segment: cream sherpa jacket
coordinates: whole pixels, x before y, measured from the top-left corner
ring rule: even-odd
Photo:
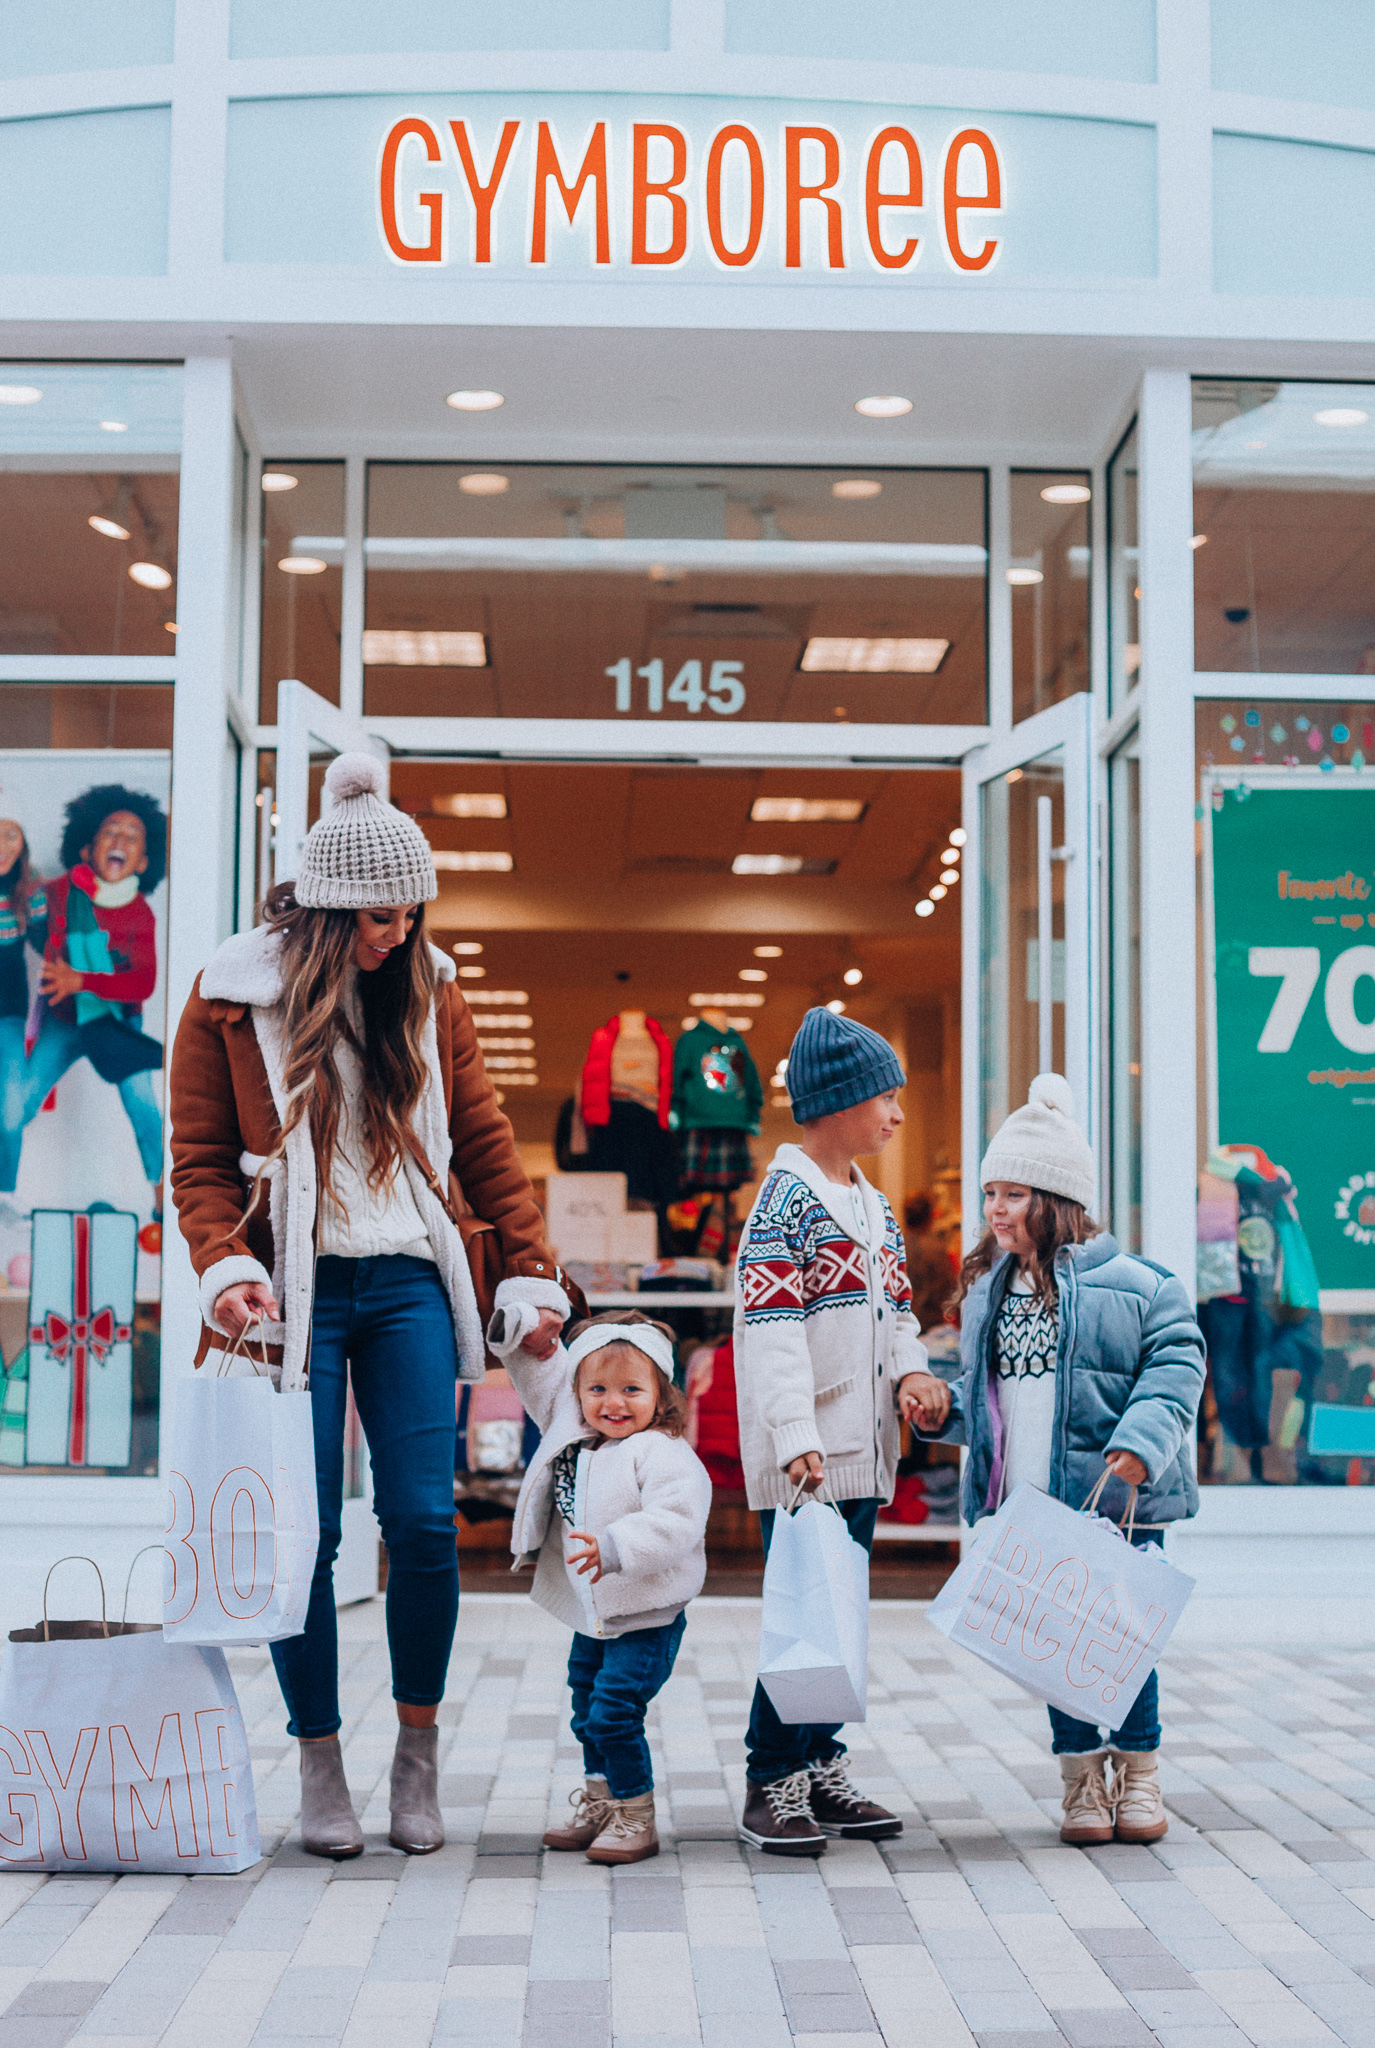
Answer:
[[[701,1590],[706,1573],[705,1530],[712,1497],[711,1478],[687,1442],[652,1429],[598,1447],[589,1460],[581,1530],[598,1538],[604,1576],[594,1586],[583,1576],[576,1591],[566,1565],[569,1531],[555,1505],[553,1461],[567,1445],[585,1442],[587,1434],[564,1347],[542,1364],[518,1349],[504,1360],[513,1384],[543,1437],[521,1487],[515,1511],[511,1547],[517,1561],[538,1553],[532,1598],[573,1630],[608,1638],[669,1623]]]
[[[734,1359],[741,1451],[750,1507],[785,1507],[793,1495],[785,1468],[806,1451],[820,1451],[825,1458],[827,1496],[832,1499],[893,1498],[899,1443],[896,1387],[904,1374],[925,1369],[926,1352],[918,1337],[902,1238],[887,1200],[854,1169],[865,1221],[859,1232],[849,1192],[826,1179],[800,1146],[784,1144],[769,1168],[742,1235],[737,1266]]]

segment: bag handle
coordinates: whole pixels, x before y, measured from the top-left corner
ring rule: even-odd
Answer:
[[[49,1583],[53,1574],[61,1564],[72,1561],[83,1561],[88,1563],[96,1574],[101,1589],[102,1627],[105,1639],[109,1639],[109,1626],[106,1611],[106,1597],[103,1577],[96,1562],[84,1554],[70,1554],[55,1561],[45,1577],[43,1593],[43,1626],[45,1643],[51,1642],[49,1619],[47,1608]]]
[[[241,1354],[247,1356],[257,1375],[270,1377],[270,1366],[267,1356],[266,1338],[262,1333],[263,1319],[260,1315],[244,1325],[226,1353],[222,1354],[224,1362],[216,1371],[215,1377],[225,1376],[233,1359]],[[259,1332],[259,1347],[261,1355],[261,1364],[245,1349],[250,1329],[256,1325]]]
[[[1128,1505],[1117,1526],[1130,1544],[1133,1540],[1139,1488],[1133,1484],[1129,1490]],[[1082,1504],[1080,1512],[1094,1512],[1110,1478],[1115,1476],[1107,1466]]]
[[[127,1625],[127,1611],[133,1574],[137,1564],[143,1555],[155,1552],[166,1555],[165,1547],[161,1542],[144,1546],[136,1553],[130,1565],[126,1580],[120,1624],[121,1628]]]
[[[807,1490],[807,1480],[808,1474],[799,1483],[785,1511],[790,1515],[795,1512],[803,1495]],[[830,1505],[839,1513],[839,1508],[833,1500],[829,1501],[824,1498],[828,1482],[824,1470],[820,1485],[813,1490],[813,1496],[819,1504]]]
[[[1081,1505],[1080,1512],[1092,1513],[1096,1511],[1101,1496],[1112,1474],[1107,1466]]]

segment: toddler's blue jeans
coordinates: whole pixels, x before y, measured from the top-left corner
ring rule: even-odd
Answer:
[[[585,1776],[605,1778],[615,1800],[638,1798],[653,1789],[651,1757],[644,1729],[647,1706],[670,1677],[685,1628],[686,1616],[682,1612],[670,1623],[605,1639],[575,1632],[569,1658],[568,1679],[573,1701],[572,1728],[583,1749]]]

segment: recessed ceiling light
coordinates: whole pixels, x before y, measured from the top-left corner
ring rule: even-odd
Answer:
[[[956,868],[947,867],[943,869],[940,874],[941,883],[948,886],[952,886],[958,883],[960,879],[960,871]]]
[[[777,854],[764,854],[760,855],[740,854],[735,857],[732,863],[732,873],[736,875],[771,876],[794,874],[801,872],[805,859],[801,856]]]
[[[489,389],[463,389],[450,392],[446,397],[446,404],[454,410],[480,412],[495,409],[504,404],[504,395]]]
[[[128,431],[128,426],[126,422],[115,420],[101,420],[99,424],[100,429],[108,433],[124,433]]]
[[[1191,536],[1189,543],[1190,548],[1195,551],[1205,545],[1208,539],[1207,535],[1203,533],[1198,533]]]
[[[827,1003],[825,1007],[834,1014],[839,1015],[845,1013],[847,1006],[843,1000],[839,999],[834,999]]]
[[[466,941],[458,941],[453,944],[452,951],[457,956],[478,956],[482,954],[485,946],[480,942]]]
[[[460,476],[459,489],[468,495],[500,495],[509,488],[509,478],[503,474],[492,472],[474,472]]]
[[[1024,771],[1021,767],[1016,767],[1006,772],[1004,779],[1007,784],[1014,784],[1023,779]]]
[[[800,665],[804,672],[903,673],[929,674],[938,670],[950,646],[948,639],[924,638],[868,638],[813,637],[806,642]]]
[[[951,846],[962,847],[967,843],[968,835],[965,829],[961,827],[957,827],[948,834]]]
[[[727,1020],[731,1028],[742,1034],[751,1030],[755,1021],[754,1017],[739,1015],[728,1015]]]
[[[905,415],[913,409],[913,402],[905,397],[894,395],[867,396],[855,402],[855,410],[863,416],[873,418],[891,418]]]
[[[864,979],[862,970],[857,967],[851,967],[844,972],[843,981],[850,986],[858,986]]]
[[[759,958],[782,958],[783,949],[775,945],[760,945],[753,949],[755,956]]]
[[[466,818],[504,819],[507,815],[507,804],[503,794],[492,792],[462,792],[436,796],[431,799],[431,809],[438,814]]]
[[[474,990],[466,993],[466,999],[470,1004],[520,1006],[527,1004],[529,1000],[528,992],[513,990]]]
[[[918,917],[925,918],[931,916],[934,912],[935,904],[929,900],[924,900],[915,905],[915,913]]]
[[[946,895],[947,891],[946,887],[939,882],[932,885],[929,894],[933,900],[939,901]]]
[[[485,1065],[494,1070],[529,1070],[536,1068],[537,1062],[535,1058],[527,1056],[519,1056],[511,1057],[502,1055],[484,1061]]]
[[[513,856],[510,852],[493,850],[473,851],[451,851],[439,850],[432,853],[436,871],[505,873],[512,871],[514,866]]]
[[[38,402],[43,396],[41,389],[30,385],[16,384],[0,384],[0,404],[18,406],[28,405]]]
[[[490,1013],[484,1010],[478,1015],[476,1022],[479,1030],[510,1029],[530,1029],[534,1020],[529,1013],[500,1011]],[[486,1003],[491,1001],[493,992],[473,989],[464,990],[466,1000],[470,1003],[479,1002]]]
[[[1044,573],[1040,570],[1029,566],[1013,565],[1006,570],[1005,574],[1007,583],[1014,587],[1025,587],[1039,585],[1044,581]]]
[[[760,968],[744,968],[738,971],[738,978],[743,981],[754,982],[765,982],[768,978],[768,971]]]
[[[112,520],[99,515],[88,516],[87,524],[97,532],[107,537],[121,541],[127,541],[130,537],[129,530]]]
[[[1354,427],[1367,423],[1369,416],[1366,411],[1355,407],[1338,407],[1323,408],[1314,414],[1314,419],[1317,424],[1333,427]]]
[[[473,965],[461,966],[456,971],[460,979],[478,979],[485,978],[486,971],[484,967]]]
[[[285,492],[297,488],[299,480],[295,475],[281,471],[264,471],[261,477],[261,488],[263,492],[271,494]]]
[[[159,564],[150,562],[134,562],[128,569],[128,576],[141,586],[149,589],[162,590],[169,588],[173,580],[168,570]]]
[[[726,993],[695,993],[689,996],[689,1003],[696,1008],[728,1008],[733,1005],[755,1008],[762,1007],[767,1000],[763,995],[736,990]]]
[[[522,1036],[499,1035],[488,1037],[479,1037],[478,1042],[480,1049],[485,1053],[489,1051],[506,1052],[530,1052],[535,1050],[536,1042],[532,1036]]]
[[[1058,505],[1074,505],[1088,502],[1091,497],[1090,487],[1081,483],[1067,483],[1048,485],[1040,491],[1040,497],[1045,502]]]
[[[866,478],[842,478],[833,482],[831,489],[833,497],[843,500],[864,500],[876,498],[881,494],[883,486],[881,480]]]
[[[295,576],[312,576],[324,572],[328,565],[322,558],[305,555],[290,555],[279,560],[277,565],[280,571]]]
[[[961,856],[959,847],[952,843],[943,849],[939,857],[942,864],[953,864],[958,862]]]
[[[164,621],[164,630],[170,634],[175,636],[179,631],[179,627],[177,621]]]
[[[788,797],[758,797],[752,805],[750,815],[752,822],[781,823],[824,822],[852,822],[861,817],[866,807],[864,800],[831,798],[811,799]],[[774,957],[778,956],[781,949],[774,949]]]
[[[363,636],[363,659],[366,666],[418,666],[484,668],[488,665],[485,635],[476,631],[429,631],[365,629]]]

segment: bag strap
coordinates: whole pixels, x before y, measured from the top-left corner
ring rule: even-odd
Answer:
[[[1110,1469],[1105,1466],[1104,1472],[1081,1504],[1081,1512],[1096,1512],[1099,1500],[1109,1480],[1112,1475]]]
[[[83,1561],[90,1564],[100,1584],[102,1615],[102,1627],[105,1638],[109,1639],[109,1627],[106,1609],[106,1597],[103,1577],[98,1566],[93,1559],[83,1554],[70,1554],[54,1562],[45,1578],[43,1593],[43,1627],[45,1644],[51,1642],[49,1619],[47,1608],[49,1583],[53,1574],[61,1564],[72,1561]]]
[[[266,1340],[262,1332],[263,1320],[260,1315],[256,1320],[256,1326],[259,1332],[259,1345],[261,1356],[261,1366],[245,1348],[252,1322],[245,1323],[227,1352],[223,1354],[224,1364],[217,1371],[215,1377],[224,1376],[234,1358],[242,1353],[248,1357],[258,1376],[270,1377],[270,1365],[267,1357]],[[148,1546],[156,1549],[162,1546]]]
[[[1130,1493],[1127,1511],[1119,1525],[1119,1529],[1124,1527],[1125,1537],[1129,1544],[1134,1540],[1135,1519],[1138,1497],[1138,1487],[1134,1485],[1130,1489]]]
[[[442,1188],[424,1151],[411,1128],[407,1125],[403,1134],[407,1149],[420,1170],[430,1191],[440,1204],[449,1220],[457,1230],[459,1226],[459,1219],[446,1190]]]
[[[133,1575],[136,1565],[143,1555],[154,1552],[165,1555],[165,1547],[161,1542],[144,1546],[136,1553],[130,1565],[126,1579],[120,1625],[122,1629],[127,1623],[127,1611]]]

